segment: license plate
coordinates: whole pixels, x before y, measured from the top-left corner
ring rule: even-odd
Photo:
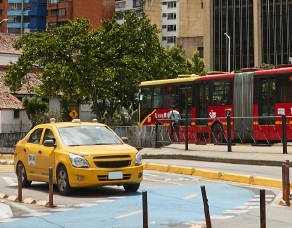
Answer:
[[[108,175],[108,179],[110,180],[114,180],[123,179],[123,172],[121,171],[115,171],[113,172],[109,172]]]

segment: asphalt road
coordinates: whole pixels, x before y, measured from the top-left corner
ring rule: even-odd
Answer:
[[[238,217],[240,220],[240,215],[248,213],[253,210],[259,211],[259,189],[251,187],[207,180],[198,177],[151,171],[146,170],[144,178],[141,187],[136,194],[131,194],[125,193],[120,187],[108,187],[89,189],[79,189],[72,197],[66,197],[60,196],[56,193],[54,197],[55,208],[49,208],[33,204],[27,204],[11,202],[5,199],[3,203],[11,205],[16,215],[12,218],[0,220],[0,227],[78,227],[82,226],[93,227],[143,227],[143,199],[142,192],[145,191],[147,195],[148,217],[149,227],[190,227],[194,224],[200,224],[204,223],[204,211],[201,190],[203,185],[206,191],[212,220],[221,222],[224,220],[227,225],[232,217]],[[35,183],[32,188],[23,190],[23,197],[33,196],[40,199],[48,196],[48,184]],[[0,185],[1,189],[17,192],[17,182],[13,178],[14,173],[1,173],[1,180]],[[266,195],[267,203],[271,204],[279,192],[272,190],[267,190]],[[10,181],[6,178],[2,178],[10,176]]]

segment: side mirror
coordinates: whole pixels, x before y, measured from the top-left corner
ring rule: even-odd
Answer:
[[[124,143],[128,144],[129,140],[128,141],[128,137],[121,137],[121,139],[122,139]]]
[[[50,139],[51,140],[45,140],[43,144],[45,146],[52,147],[53,146],[54,148],[55,144],[54,140]]]

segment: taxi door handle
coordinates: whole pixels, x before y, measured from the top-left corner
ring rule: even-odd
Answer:
[[[37,152],[40,154],[42,154],[42,151],[40,150]]]

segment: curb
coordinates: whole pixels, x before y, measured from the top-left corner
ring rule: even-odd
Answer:
[[[154,163],[144,163],[144,169],[149,170],[153,170],[163,172],[167,172],[181,174],[196,176],[202,177],[203,178],[216,180],[227,181],[245,184],[252,185],[269,187],[274,188],[278,188],[282,189],[282,180],[270,178],[262,177],[259,176],[254,178],[253,176],[245,175],[230,173],[223,173],[216,171],[197,169],[190,167],[175,166],[158,164]],[[292,191],[292,181],[290,184],[290,188]]]
[[[268,166],[282,166],[283,162],[279,161],[275,161],[255,160],[249,160],[230,158],[208,157],[198,156],[189,155],[175,154],[158,154],[154,155],[148,154],[143,154],[143,159],[172,159],[191,160],[199,161],[216,162],[224,163],[239,164],[251,165]]]

